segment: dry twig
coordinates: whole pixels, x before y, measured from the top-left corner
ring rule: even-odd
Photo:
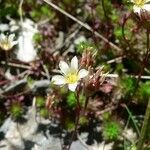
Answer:
[[[76,22],[81,25],[81,26],[85,28],[96,35],[98,37],[103,40],[103,41],[107,43],[113,48],[116,50],[117,50],[118,53],[122,53],[123,51],[123,50],[113,43],[111,42],[99,33],[95,31],[93,31],[93,29],[87,24],[81,21],[65,11],[56,5],[51,2],[52,1],[46,0],[42,0],[45,2],[55,9],[63,14],[72,20]]]

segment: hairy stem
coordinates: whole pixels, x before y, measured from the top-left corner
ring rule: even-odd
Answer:
[[[143,61],[141,68],[141,72],[140,72],[136,86],[137,88],[139,83],[139,82],[144,71],[144,70],[148,63],[148,59],[150,54],[149,41],[149,32],[148,28],[146,33],[147,37],[147,49],[144,60]]]

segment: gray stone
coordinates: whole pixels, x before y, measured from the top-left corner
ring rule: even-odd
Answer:
[[[44,118],[40,119],[40,118],[36,113],[36,108],[37,107],[34,106],[30,107],[27,113],[27,114],[23,117],[27,119],[27,121],[23,123],[14,122],[11,118],[6,119],[6,120],[0,129],[0,132],[2,132],[5,134],[5,138],[4,139],[0,141],[0,149],[3,150],[46,150],[62,150],[61,145],[62,145],[61,140],[60,138],[52,137],[54,136],[50,135],[49,126],[51,122],[46,119],[44,121]],[[42,130],[38,130],[39,125],[43,125],[43,127],[45,127],[44,131]]]
[[[70,150],[87,150],[81,143],[80,141],[76,141],[72,143]]]

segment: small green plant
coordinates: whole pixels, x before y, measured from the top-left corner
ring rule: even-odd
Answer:
[[[40,111],[40,116],[45,117],[43,118],[47,118],[49,116],[49,112],[47,108],[41,108]]]
[[[69,131],[73,131],[75,128],[75,124],[70,118],[66,118],[65,123],[65,129]]]
[[[127,98],[130,96],[132,96],[135,90],[136,80],[135,78],[127,77],[124,78],[120,80],[121,91],[124,97]]]
[[[96,52],[96,48],[93,44],[86,42],[80,42],[80,43],[76,45],[77,51],[77,52],[81,54],[86,50],[91,50],[93,53]]]
[[[77,105],[77,103],[76,94],[73,92],[69,92],[68,96],[67,97],[67,104],[69,107],[70,108],[74,109]],[[81,93],[79,96],[79,101],[81,106],[83,106],[85,102],[86,97]]]
[[[102,117],[105,122],[111,119],[109,118],[111,117],[109,112],[104,112],[106,113],[103,113]]]
[[[35,21],[40,20],[41,20],[47,17],[51,19],[55,16],[55,13],[52,11],[51,10],[49,7],[50,6],[44,5],[43,6],[39,6],[39,8],[37,9],[33,9],[30,13],[31,16]],[[33,5],[34,7],[34,4]]]
[[[85,116],[81,116],[83,117],[80,117],[79,121],[80,125],[85,126],[83,125],[87,125],[89,121],[88,120]]]
[[[74,92],[69,92],[68,96],[67,97],[67,104],[70,108],[74,108],[75,107],[77,102],[76,101],[76,97]]]
[[[11,114],[13,118],[17,119],[21,117],[23,114],[23,109],[21,105],[17,103],[13,104],[12,104],[10,108],[10,114]]]
[[[102,133],[105,140],[117,140],[119,135],[120,135],[121,128],[119,124],[117,122],[111,121],[109,122],[105,122],[103,128]]]
[[[37,107],[44,107],[45,105],[45,101],[44,97],[40,96],[37,96],[36,99],[36,103]]]
[[[135,144],[132,144],[129,150],[137,150],[137,148]]]
[[[27,84],[29,88],[31,88],[33,84],[35,81],[36,80],[32,79],[29,75],[27,78]]]
[[[40,43],[43,39],[42,35],[39,33],[35,33],[33,37],[33,39],[35,42],[36,43]]]
[[[139,90],[139,92],[143,98],[143,99],[147,99],[150,95],[150,82],[148,81],[146,82],[141,84]]]

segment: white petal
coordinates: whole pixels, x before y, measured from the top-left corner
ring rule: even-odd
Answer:
[[[75,91],[77,86],[77,82],[73,84],[69,84],[68,87],[70,91],[74,92]]]
[[[141,10],[141,8],[134,5],[133,8],[134,13],[136,13],[140,14]]]
[[[146,0],[146,3],[150,2],[150,0]]]
[[[66,84],[66,82],[65,78],[61,75],[56,75],[54,76],[53,76],[51,81],[55,84],[58,85]]]
[[[69,70],[69,67],[67,63],[63,61],[60,61],[59,66],[59,67],[63,74],[64,72],[65,76],[68,72]]]
[[[78,74],[79,76],[79,78],[83,78],[87,76],[89,72],[87,70],[83,69],[81,69]]]
[[[78,68],[78,60],[76,56],[74,56],[71,61],[71,68],[76,70],[77,72]]]
[[[6,40],[6,36],[4,34],[0,34],[0,40]]]
[[[10,34],[8,38],[8,41],[12,42],[14,40],[15,34]]]
[[[15,45],[18,44],[18,41],[14,41],[11,43],[13,47]]]
[[[144,10],[149,11],[150,11],[150,4],[145,4],[143,7]]]

